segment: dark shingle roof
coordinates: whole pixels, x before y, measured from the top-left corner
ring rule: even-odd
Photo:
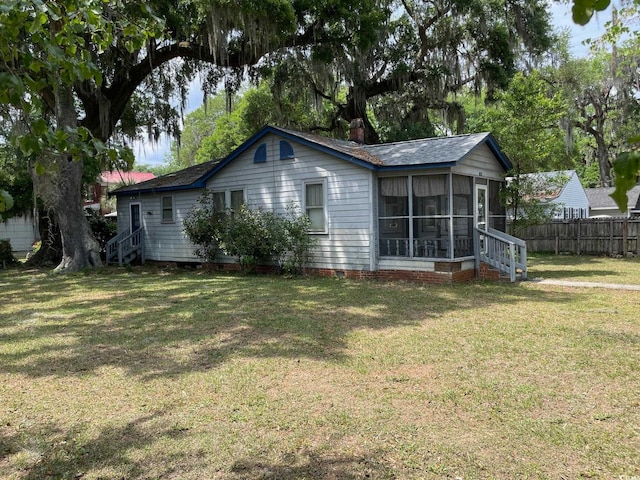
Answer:
[[[495,140],[489,132],[443,137],[437,137],[374,145],[361,145],[353,142],[333,139],[312,134],[297,132],[285,129],[270,127],[275,130],[312,144],[316,144],[352,157],[380,169],[402,167],[429,166],[451,166],[460,161],[480,145],[486,143],[496,156],[506,170],[511,169],[511,163],[500,149]]]
[[[388,167],[395,166],[405,166],[454,164],[461,160],[479,145],[489,138],[489,133],[480,133],[478,134],[461,135],[449,137],[437,137],[378,145],[367,145],[362,148],[381,160],[383,165]]]
[[[267,126],[244,143],[224,159],[201,164],[142,183],[117,189],[111,194],[119,195],[135,193],[149,193],[161,191],[198,188],[203,188],[209,178],[248,149],[259,142],[261,138],[270,133],[298,142],[372,170],[388,170],[443,167],[450,167],[463,159],[480,145],[485,144],[489,147],[505,170],[511,169],[511,163],[501,150],[491,134],[485,133],[431,138],[377,145],[363,145],[348,141],[338,140],[313,134],[299,132],[281,128]]]
[[[590,208],[601,209],[605,208],[608,209],[616,209],[618,208],[614,200],[610,196],[616,188],[611,187],[606,188],[591,188],[585,189],[589,203]],[[640,209],[640,185],[637,185],[627,192],[628,202],[627,207],[634,210]]]
[[[111,192],[112,195],[135,193],[159,191],[177,189],[197,188],[198,181],[216,167],[220,163],[220,159],[199,164],[140,183],[121,187]]]

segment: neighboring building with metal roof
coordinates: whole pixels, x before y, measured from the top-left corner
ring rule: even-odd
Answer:
[[[610,217],[621,216],[628,217],[640,215],[640,185],[637,185],[627,192],[627,198],[628,200],[626,213],[621,212],[614,200],[610,196],[615,189],[614,187],[604,188],[592,188],[586,189],[586,193],[589,203],[590,217],[605,216],[612,216]]]
[[[401,272],[407,277],[435,281],[452,281],[473,278],[477,271],[474,241],[476,226],[491,227],[504,232],[506,217],[498,199],[498,193],[511,164],[490,133],[433,138],[378,145],[367,145],[267,126],[226,157],[112,191],[118,200],[118,226],[121,233],[139,231],[147,260],[196,263],[195,248],[184,236],[183,221],[206,189],[218,196],[220,204],[232,209],[244,204],[282,213],[293,203],[310,216],[312,233],[318,241],[309,268],[321,273],[363,276],[391,276]],[[223,263],[233,263],[234,259],[222,259]]]

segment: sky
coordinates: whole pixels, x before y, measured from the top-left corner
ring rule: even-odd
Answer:
[[[595,15],[586,26],[582,26],[574,24],[571,17],[571,4],[552,1],[551,9],[553,25],[558,29],[568,29],[571,36],[571,50],[575,57],[582,57],[588,55],[588,47],[582,44],[588,38],[597,38],[604,30],[604,25],[611,17],[611,6],[606,10]],[[144,165],[155,167],[163,164],[171,142],[171,138],[163,136],[157,144],[153,144],[146,142],[137,142],[133,147],[137,165]],[[198,82],[194,82],[191,87],[185,114],[190,112],[202,105],[203,97]]]

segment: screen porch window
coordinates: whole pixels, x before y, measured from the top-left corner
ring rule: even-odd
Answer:
[[[452,258],[473,255],[473,177],[444,174],[434,174],[379,178],[378,220],[379,224],[379,252],[381,256],[392,256],[422,258]]]
[[[326,186],[325,181],[313,182],[305,182],[304,187],[305,213],[310,218],[310,232],[315,233],[327,233],[326,208]]]
[[[162,223],[170,223],[174,222],[174,215],[173,196],[162,196],[161,199],[161,219]]]
[[[506,210],[500,199],[500,193],[504,186],[503,182],[490,180],[488,183],[489,226],[500,231],[506,231]]]

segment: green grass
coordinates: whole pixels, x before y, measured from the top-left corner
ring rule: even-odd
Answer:
[[[66,276],[23,270],[0,271],[0,479],[243,479],[604,478],[640,475],[638,444],[640,436],[640,292],[555,287],[526,282],[519,285],[486,282],[444,286],[312,278],[288,279],[145,269],[116,269]],[[586,278],[579,271],[615,272],[620,268],[617,259],[588,259],[575,265],[548,263],[551,257],[534,257],[531,270],[545,278]]]
[[[533,254],[528,259],[529,278],[559,279],[570,281],[601,282],[640,285],[640,257],[616,258],[589,256],[562,255],[558,256],[553,255]]]

